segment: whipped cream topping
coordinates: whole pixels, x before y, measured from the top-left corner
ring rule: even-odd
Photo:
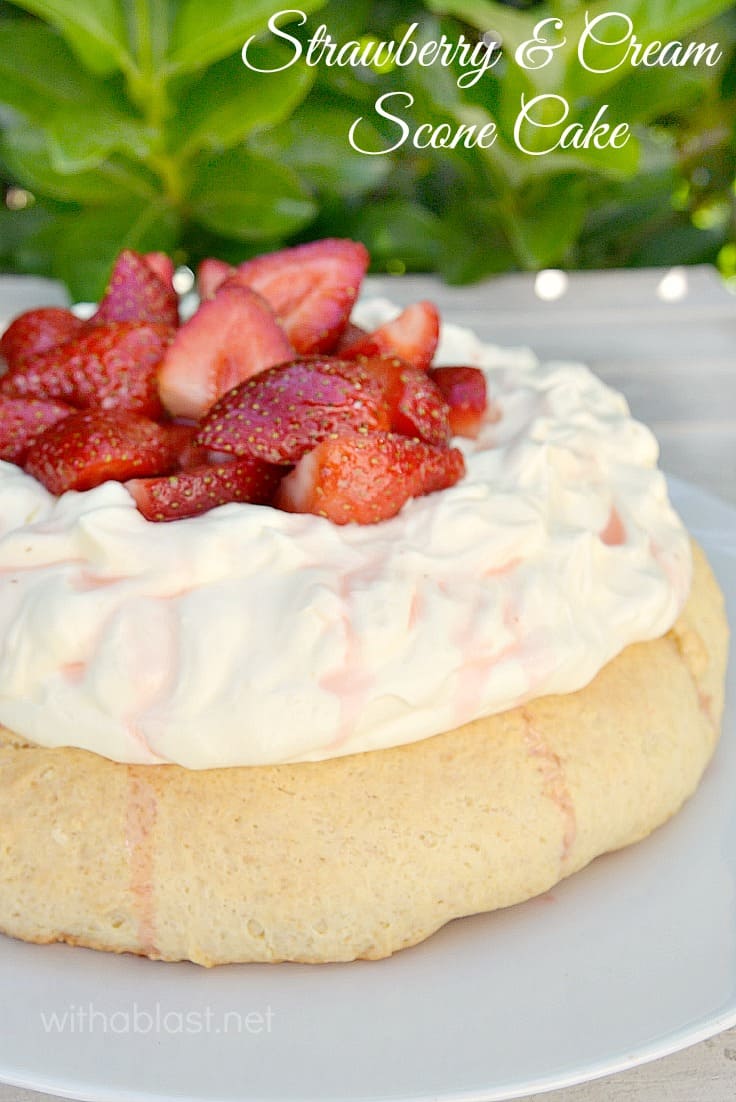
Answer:
[[[174,762],[192,769],[315,760],[413,742],[542,695],[579,690],[626,645],[660,636],[672,626],[690,591],[689,538],[669,503],[653,434],[631,419],[625,400],[579,364],[539,364],[531,353],[484,346],[468,331],[446,323],[436,362],[481,365],[501,419],[489,418],[476,441],[457,441],[467,459],[467,476],[454,488],[409,502],[397,517],[377,525],[339,527],[324,519],[240,504],[225,505],[197,518],[162,524],[147,523],[119,482],[55,498],[17,467],[0,462],[0,723],[31,741],[46,746],[77,746],[128,764]],[[397,312],[377,299],[357,307],[354,320],[371,327]]]

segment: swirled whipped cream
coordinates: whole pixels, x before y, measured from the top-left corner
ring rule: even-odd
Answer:
[[[241,504],[226,505],[197,518],[157,525],[144,520],[119,482],[56,498],[16,467],[0,462],[0,723],[36,744],[85,748],[123,763],[179,763],[191,769],[315,760],[413,742],[545,694],[579,690],[626,645],[666,633],[682,609],[690,586],[689,538],[668,500],[654,436],[630,417],[625,400],[578,364],[539,364],[529,351],[510,352],[483,345],[469,332],[446,324],[436,362],[483,366],[500,419],[489,418],[476,441],[461,441],[468,475],[451,489],[409,502],[397,517],[373,526],[336,526],[325,519]],[[356,320],[371,327],[392,315],[390,304],[373,300],[356,310]]]

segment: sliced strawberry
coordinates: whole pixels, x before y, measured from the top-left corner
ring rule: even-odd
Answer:
[[[238,455],[251,454],[272,463],[293,464],[328,435],[347,431],[363,433],[388,429],[390,421],[382,381],[367,371],[361,363],[314,357],[296,360],[267,370],[230,391],[213,407],[203,420],[197,441],[207,447]]]
[[[195,438],[197,429],[193,429],[191,436],[178,453],[177,462],[180,469],[185,470],[211,464],[210,454],[210,450],[198,444]]]
[[[394,356],[379,356],[367,358],[360,357],[358,361],[364,369],[381,381],[384,388],[389,408],[390,426],[393,431],[412,437],[416,437],[436,446],[446,446],[450,438],[449,409],[441,391],[424,370],[417,368]]]
[[[480,369],[466,366],[448,366],[431,369],[429,375],[441,391],[450,408],[450,424],[453,435],[475,438],[479,433],[487,408],[487,388],[485,375]]]
[[[110,412],[91,410],[75,412],[46,430],[30,448],[25,463],[25,470],[55,494],[61,494],[69,490],[88,490],[108,480],[123,480],[170,471],[175,464],[175,455],[167,429],[144,417],[123,411]]]
[[[332,354],[339,356],[342,350],[350,347],[369,334],[367,330],[349,321],[344,330],[340,335],[332,352]]]
[[[225,393],[257,373],[293,357],[293,349],[266,302],[257,294],[244,287],[229,284],[214,299],[203,303],[192,317],[178,331],[166,353],[159,377],[159,390],[164,406],[174,416],[199,418]]]
[[[181,424],[170,422],[163,422],[161,427],[165,430],[172,454],[177,467],[182,465],[182,456],[186,457],[192,448],[197,429],[197,425]]]
[[[210,449],[197,443],[196,438],[199,428],[198,424],[177,424],[171,422],[166,426],[176,452],[177,467],[182,470],[209,465],[218,465],[235,461],[236,457],[231,454]]]
[[[28,359],[0,380],[0,392],[10,396],[59,399],[81,408],[99,408],[107,410],[126,410],[157,418],[162,412],[157,386],[157,371],[174,331],[165,325],[119,322],[91,327],[62,346]]]
[[[200,299],[203,302],[215,297],[216,292],[225,281],[236,273],[236,269],[226,262],[216,258],[206,258],[200,263],[197,273],[197,287]]]
[[[103,324],[126,321],[159,323],[175,328],[178,324],[178,300],[171,283],[162,280],[144,256],[127,248],[121,252],[116,259],[107,289],[96,313],[92,318],[93,324]]]
[[[283,468],[272,466],[248,455],[232,462],[216,465],[201,465],[167,477],[131,480],[125,485],[133,497],[140,512],[150,521],[169,521],[198,515],[218,506],[232,502],[267,504],[272,500],[284,472]]]
[[[9,368],[13,368],[32,356],[43,353],[64,343],[77,334],[85,327],[85,323],[65,308],[47,307],[24,312],[13,320],[0,338],[0,353],[5,359]]]
[[[397,356],[418,368],[426,370],[432,361],[439,339],[439,313],[431,302],[423,301],[406,308],[398,317],[359,339],[351,345],[342,348],[341,355],[345,358],[382,355]]]
[[[333,348],[347,324],[369,262],[369,256],[363,244],[345,239],[328,238],[257,257],[240,264],[232,279],[255,290],[268,301],[285,330],[295,350],[301,354],[325,352]]]
[[[22,464],[29,448],[36,438],[49,427],[73,413],[74,409],[65,403],[35,399],[11,398],[0,396],[0,460]]]
[[[149,268],[161,281],[167,287],[173,287],[173,279],[175,270],[173,261],[168,255],[162,252],[152,252],[143,254],[143,258]]]
[[[420,441],[389,433],[377,433],[366,436],[351,435],[325,440],[300,460],[293,471],[284,478],[276,497],[276,506],[289,512],[310,513],[325,517],[337,524],[355,523],[370,524],[394,516],[410,498],[434,492],[454,485],[463,476],[465,468],[462,453],[457,449],[440,449]]]

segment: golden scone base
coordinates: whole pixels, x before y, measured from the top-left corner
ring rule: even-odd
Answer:
[[[672,631],[656,641],[629,647],[579,693],[552,697],[404,747],[315,763],[193,771],[176,766],[126,766],[78,749],[40,749],[0,729],[0,931],[33,942],[62,941],[112,951],[211,965],[239,961],[337,961],[382,957],[420,941],[453,918],[515,904],[543,892],[605,852],[636,842],[670,817],[693,792],[716,745],[721,721],[728,631],[720,592],[702,553],[696,547],[694,585],[687,608]]]

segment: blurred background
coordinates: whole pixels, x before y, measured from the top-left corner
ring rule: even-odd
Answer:
[[[235,261],[268,249],[330,234],[364,240],[378,273],[435,272],[451,283],[467,283],[501,272],[553,268],[580,269],[715,264],[736,293],[736,6],[719,0],[604,0],[501,3],[490,0],[428,0],[424,3],[297,0],[310,21],[287,30],[305,42],[321,22],[338,42],[399,39],[409,23],[419,22],[418,40],[496,34],[509,54],[547,14],[581,25],[584,12],[627,11],[640,40],[719,42],[724,55],[717,67],[621,69],[602,77],[586,73],[575,60],[574,43],[557,57],[553,90],[569,99],[572,118],[590,122],[604,103],[612,120],[632,123],[634,136],[624,149],[527,156],[513,145],[513,125],[521,98],[549,89],[549,71],[526,72],[507,59],[470,88],[458,89],[454,72],[440,68],[330,68],[300,63],[263,77],[245,68],[240,53],[245,38],[264,32],[279,0],[35,0],[0,2],[0,271],[46,274],[66,281],[75,300],[99,296],[116,253],[123,247],[166,251],[191,269],[207,254]],[[416,150],[409,142],[390,156],[366,156],[351,150],[347,134],[353,120],[362,115],[361,142],[380,150],[396,141],[396,127],[375,114],[375,99],[390,90],[409,91],[415,103],[402,113],[410,125],[498,122],[499,139],[491,149]],[[256,48],[263,69],[275,69],[293,53],[266,32]]]

